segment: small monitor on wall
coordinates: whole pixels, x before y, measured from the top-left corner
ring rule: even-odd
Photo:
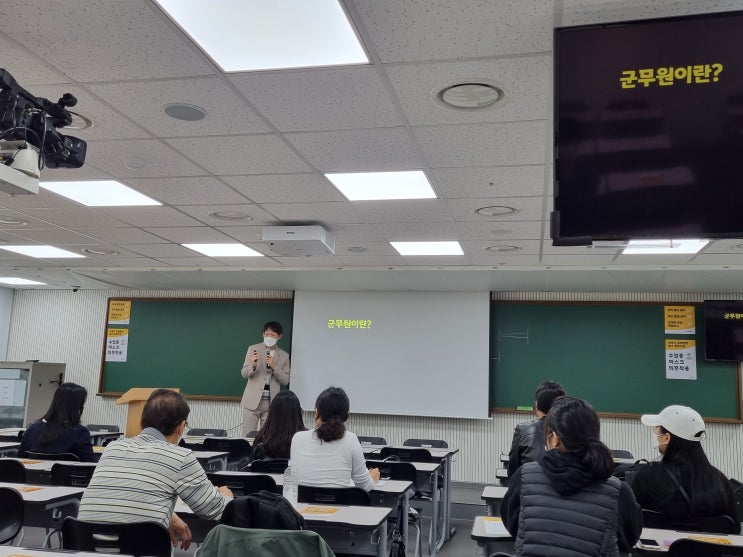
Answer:
[[[743,361],[743,300],[709,300],[704,302],[704,314],[706,343],[705,348],[705,360]]]
[[[743,105],[743,56],[739,56],[743,26],[743,12],[728,12],[693,16],[562,28],[555,29],[555,135],[554,139],[555,177],[551,235],[555,245],[586,245],[595,240],[610,241],[634,239],[743,237]]]

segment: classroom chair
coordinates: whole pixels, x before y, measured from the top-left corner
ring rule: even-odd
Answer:
[[[403,442],[403,446],[410,447],[435,448],[448,448],[448,443],[442,440],[420,439],[408,439]]]
[[[79,457],[75,454],[71,453],[52,453],[38,452],[26,451],[26,458],[30,459],[41,460],[75,461],[79,461]]]
[[[188,431],[187,435],[192,436],[202,436],[223,437],[227,437],[227,431],[223,429],[194,428]]]
[[[315,532],[307,530],[286,530],[241,528],[220,524],[213,528],[208,534],[199,548],[198,553],[200,557],[230,557],[254,555],[300,555],[306,557],[335,557],[334,553],[321,536]]]
[[[241,469],[248,464],[252,449],[249,440],[242,438],[219,438],[205,437],[203,445],[204,451],[219,451],[228,452],[227,463],[227,470],[237,471]]]
[[[256,493],[262,490],[266,490],[274,492],[278,492],[275,480],[270,475],[243,475],[223,474],[219,472],[211,472],[206,474],[211,483],[217,487],[224,486],[228,487],[233,493],[235,497],[247,495],[251,493]]]
[[[368,436],[357,436],[358,439],[361,445],[388,445],[387,441],[384,437]]]
[[[262,460],[257,460],[253,461],[246,467],[241,468],[252,472],[269,474],[273,473],[278,474],[283,474],[288,465],[288,459],[266,459]]]
[[[702,532],[724,534],[732,534],[738,531],[737,525],[733,518],[727,515],[709,516],[694,516],[685,518],[677,517],[671,517],[658,512],[645,509],[642,508],[643,526],[647,528],[653,528],[694,532]]]
[[[66,517],[62,524],[62,549],[79,551],[128,554],[137,557],[149,556],[158,557],[171,557],[171,542],[168,530],[159,523],[151,522],[125,523],[98,523],[82,521],[72,517]]]
[[[4,544],[14,539],[22,529],[24,518],[24,503],[23,498],[19,492],[10,488],[0,488],[0,509],[2,509],[2,513],[0,513],[0,544]]]
[[[733,492],[735,500],[737,511],[737,517],[738,521],[743,522],[743,484],[735,479],[731,478],[729,481],[731,485]]]
[[[20,461],[9,459],[0,459],[0,477],[4,482],[13,483],[26,483],[26,470],[24,465]]]
[[[395,457],[402,462],[431,462],[432,459],[430,451],[424,448],[419,448],[383,447],[380,451],[380,455],[383,460],[391,457]]]
[[[52,485],[76,487],[87,487],[94,472],[96,467],[94,463],[77,465],[60,463],[55,463],[51,469],[51,479]]]
[[[633,455],[630,451],[626,450],[622,450],[612,449],[611,451],[612,455],[612,458],[630,459],[634,459]]]
[[[670,557],[736,557],[743,556],[743,546],[726,545],[706,542],[684,538],[674,541],[669,547],[667,555]]]
[[[322,487],[298,485],[298,502],[326,505],[342,505],[371,506],[371,499],[368,492],[358,487]]]
[[[115,433],[120,431],[119,425],[107,424],[89,424],[85,426],[89,431],[99,431],[104,432]]]

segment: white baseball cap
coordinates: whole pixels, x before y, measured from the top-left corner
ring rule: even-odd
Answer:
[[[700,414],[688,406],[673,405],[665,408],[657,415],[646,414],[641,416],[641,421],[644,425],[651,426],[661,426],[674,435],[683,439],[691,441],[700,441],[705,432],[705,424]]]

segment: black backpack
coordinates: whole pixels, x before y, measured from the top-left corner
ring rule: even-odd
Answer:
[[[303,530],[305,521],[303,517],[283,496],[267,490],[261,490],[260,492],[247,495],[243,497],[237,497],[227,504],[222,516],[221,523],[227,525],[245,528],[275,529],[282,530]]]

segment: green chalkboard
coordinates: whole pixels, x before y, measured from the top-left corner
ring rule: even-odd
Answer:
[[[290,352],[293,300],[256,300],[132,299],[129,323],[121,325],[109,324],[107,319],[106,329],[119,328],[128,331],[126,362],[107,361],[107,335],[105,335],[100,382],[100,394],[119,394],[133,387],[177,387],[188,397],[240,399],[246,383],[240,374],[248,345],[261,342],[263,326],[267,321],[279,321],[283,327],[283,335],[278,345]]]
[[[703,310],[700,304],[696,306],[696,335],[664,334],[664,304],[602,304],[516,303],[494,302],[491,308],[491,405],[499,410],[533,405],[534,390],[542,380],[559,381],[570,395],[586,399],[601,413],[632,416],[647,413],[655,413],[671,403],[692,406],[705,417],[722,421],[741,421],[739,372],[736,362],[704,362]],[[666,379],[665,339],[696,339],[697,380]]]

